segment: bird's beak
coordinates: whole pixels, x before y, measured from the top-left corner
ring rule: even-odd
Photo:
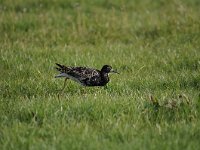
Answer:
[[[111,69],[110,73],[111,71],[111,73],[115,73],[119,74],[120,73],[115,70]]]

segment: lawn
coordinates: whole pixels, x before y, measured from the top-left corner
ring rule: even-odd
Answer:
[[[106,150],[117,149],[121,150],[144,149],[152,150],[157,149],[198,149],[200,145],[199,141],[200,137],[200,31],[200,0],[171,0],[167,1],[161,0],[137,0],[133,1],[129,0],[51,0],[0,0],[0,121],[0,150],[28,150],[45,150],[102,149]],[[55,62],[71,66],[86,66],[100,69],[105,64],[109,64],[121,74],[110,74],[110,81],[107,87],[84,87],[72,81],[68,81],[64,93],[59,94],[65,80],[53,78],[57,73],[55,69]]]

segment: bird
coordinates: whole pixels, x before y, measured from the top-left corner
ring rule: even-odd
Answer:
[[[104,66],[100,70],[87,67],[79,67],[67,66],[56,63],[57,67],[56,68],[60,73],[54,77],[56,78],[60,78],[64,77],[65,79],[64,85],[62,89],[62,92],[64,89],[66,84],[66,80],[69,79],[70,79],[78,83],[83,86],[87,86],[91,87],[96,86],[106,86],[106,85],[110,80],[108,74],[111,73],[115,73],[120,74],[109,65],[102,65]]]

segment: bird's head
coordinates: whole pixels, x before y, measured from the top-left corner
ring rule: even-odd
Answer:
[[[118,73],[119,74],[116,70],[112,69],[113,68],[109,65],[104,65],[101,70],[101,72],[108,73]]]

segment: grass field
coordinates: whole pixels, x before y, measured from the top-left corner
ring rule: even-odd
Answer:
[[[200,0],[159,0],[155,1],[151,0],[79,0],[14,0],[0,0],[0,112],[0,150],[25,150],[29,149],[33,150],[86,149],[109,149],[122,149],[126,150],[139,149],[199,149],[200,129],[200,11]],[[53,78],[57,73],[55,69],[55,63],[76,66],[87,66],[101,69],[104,64],[109,64],[119,71],[120,75],[113,74],[107,88],[85,88],[72,81],[69,81],[63,95],[58,96],[65,80]]]

